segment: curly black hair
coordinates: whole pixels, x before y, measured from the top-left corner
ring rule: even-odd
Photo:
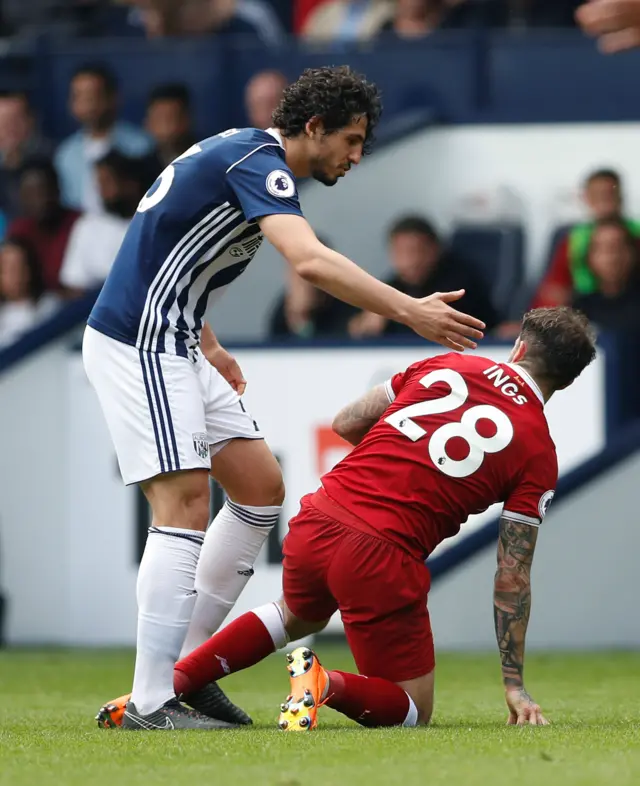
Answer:
[[[303,132],[308,121],[313,117],[318,117],[322,120],[326,133],[335,132],[351,123],[354,117],[365,115],[368,120],[364,150],[365,154],[370,151],[374,138],[373,132],[379,120],[382,109],[380,92],[376,85],[370,82],[347,66],[306,69],[298,80],[285,89],[281,102],[273,114],[273,123],[285,137],[295,137]]]

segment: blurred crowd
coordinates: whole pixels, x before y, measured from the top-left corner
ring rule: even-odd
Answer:
[[[121,119],[118,83],[112,71],[98,62],[80,66],[69,81],[68,108],[78,130],[57,144],[43,136],[28,93],[19,91],[0,92],[0,347],[6,346],[68,301],[102,285],[139,201],[164,167],[199,139],[223,129],[196,129],[189,87],[180,83],[158,85],[147,98],[144,123],[139,127]],[[388,284],[418,298],[436,291],[464,288],[467,292],[459,307],[485,321],[489,332],[506,339],[516,334],[520,312],[530,306],[575,304],[604,329],[640,330],[640,222],[625,213],[621,176],[615,171],[597,170],[581,185],[585,219],[572,225],[561,224],[553,230],[547,259],[535,267],[542,270],[538,285],[514,280],[497,298],[500,269],[483,269],[483,260],[476,258],[473,240],[465,245],[445,236],[418,209],[415,214],[397,216],[387,231]],[[14,36],[42,31],[73,35],[118,35],[155,37],[231,33],[251,34],[266,43],[278,43],[292,32],[309,41],[367,41],[380,36],[418,39],[439,28],[474,27],[571,26],[578,0],[293,0],[123,0],[108,2],[101,0],[0,0],[2,31]],[[349,337],[353,339],[396,335],[404,329],[373,314],[359,313],[329,298],[289,273],[285,290],[273,309],[268,330],[272,338]],[[257,72],[246,85],[244,99],[247,125],[267,129],[288,79],[276,70]],[[488,256],[500,256],[500,247],[488,245]],[[507,268],[523,261],[506,259]]]
[[[552,232],[547,256],[537,283],[524,282],[499,301],[495,294],[500,284],[491,270],[483,270],[482,260],[466,258],[456,250],[456,243],[447,242],[424,216],[414,215],[401,216],[388,229],[387,242],[389,272],[385,279],[388,284],[414,297],[425,297],[433,292],[466,289],[466,294],[456,307],[485,321],[489,335],[503,339],[511,339],[518,335],[521,314],[529,308],[564,305],[578,307],[602,330],[640,335],[640,222],[625,213],[621,176],[615,171],[603,169],[592,172],[581,187],[586,220],[571,224],[558,225]],[[408,329],[370,313],[354,311],[323,294],[290,273],[287,290],[273,312],[271,326],[272,337],[350,337],[354,339],[409,334]],[[489,234],[494,231],[489,223],[479,230]],[[515,259],[507,260],[507,265],[516,263]]]
[[[402,39],[420,39],[436,30],[472,27],[507,28],[538,27],[566,27],[574,25],[574,12],[579,0],[111,0],[1,0],[1,26],[4,35],[28,34],[46,31],[55,35],[104,35],[160,37],[174,35],[241,34],[271,45],[279,44],[288,33],[310,41],[370,41],[378,37],[396,37]]]
[[[98,64],[87,64],[76,71],[69,85],[69,109],[79,130],[56,146],[39,132],[35,111],[25,92],[0,92],[0,239],[0,348],[14,341],[16,337],[53,313],[64,302],[99,287],[105,279],[140,200],[163,169],[196,142],[189,89],[180,83],[159,85],[148,97],[144,127],[139,128],[118,118],[118,85],[112,72]],[[266,129],[286,83],[284,75],[266,70],[255,75],[246,86],[246,109],[249,124]]]
[[[113,74],[101,64],[87,64],[77,69],[69,84],[69,110],[79,129],[56,146],[39,132],[36,113],[25,92],[0,93],[0,237],[4,238],[0,251],[0,347],[49,316],[68,300],[99,287],[105,279],[139,201],[165,166],[202,136],[194,126],[190,94],[186,84],[159,84],[148,97],[143,128],[119,119],[118,84]],[[450,242],[421,214],[398,216],[388,231],[388,284],[419,298],[434,292],[464,288],[467,292],[459,307],[485,321],[490,334],[509,339],[517,332],[519,313],[514,313],[514,303],[522,307],[567,304],[577,305],[604,329],[640,331],[640,221],[626,215],[620,174],[610,170],[595,170],[581,186],[586,220],[555,228],[539,284],[531,292],[511,291],[496,300],[496,280],[501,273],[484,270],[467,247]],[[274,306],[269,329],[272,338],[348,337],[355,339],[397,335],[404,329],[373,314],[359,313],[327,297],[290,273],[285,292]],[[256,73],[244,88],[247,124],[266,129],[288,81],[283,74],[270,70]],[[489,255],[499,255],[500,250],[489,249]]]

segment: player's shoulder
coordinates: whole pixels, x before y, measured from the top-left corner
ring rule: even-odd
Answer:
[[[471,373],[476,372],[481,372],[496,362],[476,355],[465,354],[454,352],[449,352],[419,359],[410,366],[409,370],[417,372],[439,369],[450,369],[462,373],[467,372]]]
[[[225,169],[229,171],[244,162],[248,165],[257,165],[267,157],[269,163],[287,170],[282,142],[276,132],[271,132],[253,128],[230,129],[212,137],[206,139],[199,143],[202,150],[210,156],[215,157],[224,163]]]
[[[546,488],[554,489],[558,479],[559,467],[555,445],[550,437],[545,437],[541,439],[528,441],[522,446],[523,450],[519,451],[519,458],[514,461],[514,469],[522,462],[517,473],[521,483],[527,481],[535,485],[540,485]]]

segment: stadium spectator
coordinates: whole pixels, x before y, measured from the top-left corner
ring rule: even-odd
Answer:
[[[19,213],[19,173],[22,166],[29,158],[50,156],[53,151],[52,145],[37,130],[33,111],[26,93],[19,91],[8,91],[0,93],[0,207],[11,219]]]
[[[82,128],[62,143],[56,154],[55,161],[60,178],[63,202],[66,206],[89,211],[100,211],[101,203],[94,171],[94,163],[113,149],[130,156],[142,156],[151,152],[153,142],[142,130],[126,122],[117,120],[117,108],[118,90],[116,78],[109,69],[100,65],[87,64],[76,71],[71,81],[70,94],[70,111]]]
[[[256,32],[262,43],[271,46],[277,46],[285,44],[285,33],[278,17],[270,3],[263,0],[236,0],[232,3],[226,0],[235,9],[231,22],[236,25],[240,23]],[[232,26],[229,32],[235,32]],[[213,1],[219,3],[219,0]]]
[[[68,34],[79,37],[96,36],[118,36],[141,35],[140,31],[131,22],[132,9],[129,3],[116,0],[75,0],[71,2],[48,0],[53,7],[51,15],[57,22],[55,27],[56,33]],[[50,29],[52,19],[48,19],[46,26]]]
[[[442,0],[396,0],[393,17],[381,26],[380,33],[390,34],[402,40],[412,40],[426,37],[441,26],[446,16],[446,9]]]
[[[7,232],[10,237],[28,240],[33,246],[42,269],[42,273],[45,289],[52,291],[59,290],[59,272],[72,228],[79,216],[79,212],[63,207],[61,203],[58,176],[52,163],[48,160],[32,160],[24,165],[19,174],[19,196],[21,215],[10,224]]]
[[[326,4],[328,0],[294,0],[293,7],[293,30],[296,35],[301,35],[310,16],[314,12],[321,6]]]
[[[587,257],[595,222],[603,219],[614,218],[622,219],[634,237],[640,238],[640,222],[623,217],[623,193],[620,175],[612,170],[602,169],[594,172],[588,176],[584,184],[583,198],[590,217],[588,222],[572,226],[558,243],[554,250],[550,266],[534,296],[532,307],[540,307],[570,304],[574,291],[584,295],[597,290],[595,279],[589,270]]]
[[[61,283],[76,295],[100,286],[105,280],[119,250],[131,219],[135,214],[137,207],[147,188],[148,182],[144,161],[127,157],[116,151],[112,151],[96,164],[96,174],[105,213],[87,213],[80,217],[72,231],[60,274]]]
[[[60,305],[56,296],[50,293],[46,293],[36,252],[26,239],[10,238],[0,246],[0,346],[4,347],[14,342],[20,335],[36,326],[40,322],[53,314]]]
[[[13,33],[20,32],[24,32],[28,30],[44,26],[51,18],[51,0],[29,0],[28,4],[21,0],[2,0],[2,15],[3,21]]]
[[[256,73],[248,82],[245,89],[245,108],[249,126],[264,130],[272,126],[272,114],[280,102],[283,92],[289,82],[283,73],[273,70],[267,70]]]
[[[315,3],[313,7],[305,10],[304,20],[301,24],[301,36],[310,41],[332,41],[345,42],[370,40],[378,33],[383,25],[393,18],[394,4],[392,0],[325,0],[325,2]]]
[[[272,338],[314,338],[345,335],[347,318],[353,313],[351,308],[318,289],[300,277],[292,268],[288,267],[288,278],[286,291],[278,301],[271,315],[269,333]]]
[[[147,37],[152,38],[180,35],[234,34],[256,39],[267,45],[274,46],[284,43],[284,31],[277,15],[268,3],[258,0],[183,0],[179,4],[172,0],[136,0],[135,4],[139,7],[139,17]]]
[[[193,132],[193,127],[191,111],[191,101],[188,88],[182,83],[160,85],[154,89],[149,98],[145,120],[146,129],[156,144],[153,155],[158,173],[193,145],[197,141]],[[151,166],[155,165],[152,159]]]
[[[627,332],[631,331],[640,332],[640,257],[637,242],[625,222],[617,218],[606,218],[596,223],[591,234],[588,252],[588,264],[590,272],[594,277],[598,289],[585,294],[578,292],[574,293],[574,305],[581,310],[600,328]]]
[[[448,9],[444,26],[458,28],[479,27],[521,29],[525,28],[570,27],[575,26],[574,14],[576,7],[585,0],[443,0]]]
[[[466,294],[457,304],[458,309],[485,322],[488,332],[497,324],[497,316],[485,284],[464,261],[453,257],[443,245],[436,231],[430,223],[418,216],[406,216],[397,221],[391,228],[388,235],[390,258],[394,272],[392,276],[386,279],[386,283],[411,296],[421,298],[438,291],[466,290]],[[402,324],[394,324],[382,317],[368,312],[360,312],[351,318],[348,325],[348,333],[355,338],[370,336],[409,334]]]
[[[507,16],[506,26],[515,28],[528,27],[544,28],[553,27],[572,27],[576,26],[575,17],[575,10],[585,0],[509,0],[505,3]]]
[[[30,0],[26,3],[21,0],[2,0],[2,12],[13,33],[25,35],[34,35],[45,33],[59,36],[96,34],[100,29],[104,35],[111,31],[103,25],[109,20],[111,7],[107,0]]]

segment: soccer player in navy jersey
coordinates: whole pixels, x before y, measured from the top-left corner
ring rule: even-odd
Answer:
[[[173,693],[174,662],[200,645],[219,627],[252,574],[254,561],[279,516],[285,492],[280,468],[240,398],[246,384],[239,368],[204,321],[206,309],[248,266],[265,236],[303,278],[345,302],[409,325],[417,334],[456,350],[472,347],[482,335],[483,323],[449,307],[464,291],[413,299],[376,280],[348,259],[320,243],[301,213],[295,179],[309,176],[331,187],[368,151],[381,110],[378,89],[346,67],[311,69],[286,90],[270,130],[232,129],[196,144],[167,167],[140,203],[112,269],[87,323],[83,346],[84,366],[100,402],[115,448],[125,484],[140,484],[152,509],[153,520],[139,572],[137,652],[132,695],[123,713],[122,726],[133,729],[215,728],[226,723],[251,722],[215,685],[184,699],[195,709],[189,710]],[[223,486],[229,499],[208,529],[210,474]],[[111,723],[109,711],[99,713],[100,723]],[[280,613],[270,605],[267,614]]]

